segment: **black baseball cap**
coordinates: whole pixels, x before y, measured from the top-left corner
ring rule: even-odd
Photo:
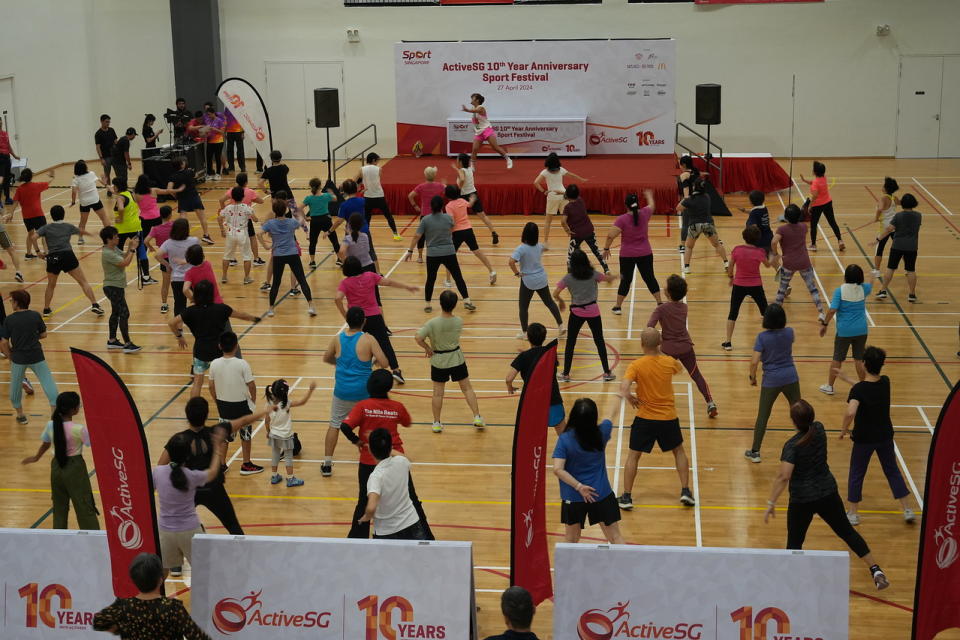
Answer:
[[[131,134],[135,135],[137,134],[136,129],[132,127],[128,127],[126,130],[126,135],[131,135]]]

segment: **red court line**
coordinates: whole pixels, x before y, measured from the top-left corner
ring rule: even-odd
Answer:
[[[187,592],[191,590],[191,588],[190,587],[186,587],[182,589],[178,591],[177,591],[171,595],[167,596],[169,598],[174,598]]]
[[[857,591],[851,589],[849,594],[854,595],[883,604],[903,610],[912,613],[914,609],[881,598]]]

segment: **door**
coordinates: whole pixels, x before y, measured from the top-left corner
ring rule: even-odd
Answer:
[[[267,106],[270,118],[274,147],[280,150],[286,159],[310,159],[325,160],[327,154],[325,129],[316,129],[314,122],[314,104],[313,89],[329,87],[337,88],[340,96],[341,127],[330,130],[332,146],[336,146],[343,138],[341,131],[345,130],[345,114],[343,97],[343,75],[341,62],[268,62],[266,68]]]
[[[943,78],[943,58],[936,56],[906,56],[901,58],[900,69],[899,101],[896,156],[904,158],[921,158],[938,157],[939,153],[941,90]]]
[[[14,114],[14,81],[13,77],[0,78],[0,118],[3,122],[4,129],[8,131],[10,140],[14,151],[19,151],[19,145],[17,144],[16,125],[16,120]]]
[[[945,56],[943,60],[943,74],[941,106],[939,157],[960,157],[960,56]]]

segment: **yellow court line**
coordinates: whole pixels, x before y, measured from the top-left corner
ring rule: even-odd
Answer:
[[[334,501],[339,502],[355,502],[357,497],[313,496],[292,495],[288,496],[277,495],[229,494],[231,498],[290,500]],[[432,504],[476,505],[509,506],[509,501],[453,500],[441,500],[421,499],[422,502]],[[701,505],[701,509],[736,511],[763,511],[766,507],[739,506],[729,505]],[[683,505],[666,505],[633,503],[635,508],[686,510],[690,508]],[[22,488],[0,488],[0,492],[21,492],[50,493],[50,489]],[[893,514],[900,515],[901,511],[885,510],[859,510],[859,513],[874,514]],[[545,506],[561,506],[561,502],[547,502]],[[785,507],[778,507],[777,511],[786,511]],[[922,511],[914,512],[919,515]]]

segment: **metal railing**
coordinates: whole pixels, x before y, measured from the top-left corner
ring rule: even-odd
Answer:
[[[723,189],[723,151],[721,147],[709,139],[709,124],[708,127],[708,136],[706,137],[683,123],[677,122],[675,128],[675,145],[688,153],[691,157],[696,156],[703,159],[705,163],[707,172],[710,173],[710,167],[716,168],[717,177],[716,184],[722,193]],[[681,128],[705,142],[706,152],[702,153],[687,146],[680,141],[679,134]],[[717,155],[712,154],[711,149],[716,149]],[[713,162],[715,158],[719,158],[717,162]]]
[[[374,148],[378,143],[377,129],[376,124],[371,124],[358,132],[330,151],[330,161],[332,162],[336,157],[336,152],[342,149],[348,144],[372,128],[373,130],[373,143],[346,159],[341,163],[334,166],[332,172],[332,179],[336,182],[336,172],[341,169],[359,157],[361,157],[368,151]]]

